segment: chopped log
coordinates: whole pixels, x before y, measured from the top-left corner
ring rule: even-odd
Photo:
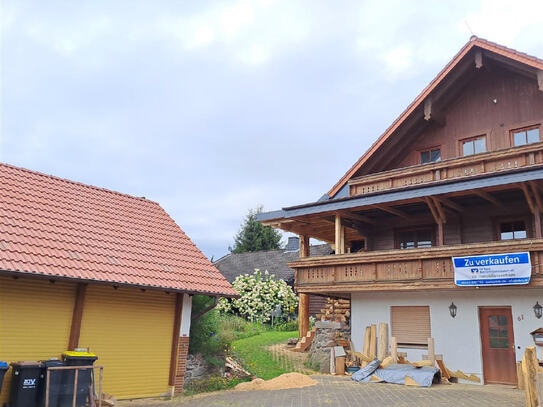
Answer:
[[[448,380],[451,376],[449,375],[448,370],[445,366],[443,360],[437,359],[437,364],[441,371],[441,375],[443,379],[444,378]]]
[[[428,338],[428,355],[429,359],[432,363],[431,362],[431,366],[435,366],[435,353],[434,342],[434,338]]]
[[[537,381],[538,359],[537,359],[535,346],[531,346],[526,348],[524,356],[522,363],[522,367],[524,378],[525,391],[526,407],[538,407],[539,401],[537,391]]]
[[[382,368],[386,368],[391,365],[394,364],[393,358],[390,356],[386,357],[386,359],[385,357],[380,366]]]
[[[430,360],[423,360],[421,361],[413,362],[411,363],[412,365],[417,367],[430,366],[434,366],[434,363]]]
[[[377,356],[379,360],[383,361],[386,357],[388,353],[388,324],[386,323],[381,323],[383,322],[379,323],[379,334],[378,351]]]
[[[543,372],[537,372],[536,379],[536,386],[538,398],[538,400],[543,400]]]

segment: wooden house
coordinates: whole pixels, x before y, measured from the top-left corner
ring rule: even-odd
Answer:
[[[351,299],[351,331],[355,348],[362,349],[364,329],[369,324],[388,322],[400,346],[412,360],[419,360],[431,335],[435,340],[436,352],[442,353],[449,367],[478,375],[486,383],[516,383],[516,361],[521,359],[525,347],[534,343],[530,332],[543,325],[539,304],[543,302],[543,241],[541,217],[543,210],[543,60],[476,37],[472,38],[321,200],[259,215],[260,222],[300,235],[300,258],[289,265],[296,270],[295,286],[300,295],[317,294]],[[306,257],[309,237],[333,244],[336,253],[330,256]],[[301,331],[307,330],[306,301],[301,297],[300,317]]]

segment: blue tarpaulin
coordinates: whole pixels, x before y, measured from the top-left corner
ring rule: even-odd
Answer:
[[[399,364],[391,365],[386,368],[379,368],[380,361],[376,359],[365,367],[356,372],[352,376],[352,380],[353,380],[363,383],[369,383],[373,375],[377,377],[383,382],[399,384],[405,384],[405,377],[407,376],[414,380],[420,387],[430,387],[434,383],[439,383],[441,379],[440,369],[433,367],[416,367],[409,364]]]

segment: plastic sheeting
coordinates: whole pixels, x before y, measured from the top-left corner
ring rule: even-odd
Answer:
[[[352,380],[353,380],[363,383],[369,383],[373,375],[377,376],[382,382],[401,384],[405,384],[405,377],[407,376],[414,380],[420,387],[430,387],[434,383],[439,383],[441,380],[441,374],[439,369],[434,367],[417,367],[407,364],[399,364],[391,365],[384,369],[382,368],[378,368],[380,362],[376,359],[365,367],[352,375]]]

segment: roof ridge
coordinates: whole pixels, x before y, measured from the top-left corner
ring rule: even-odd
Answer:
[[[140,197],[121,192],[115,190],[84,183],[79,181],[70,180],[70,179],[34,170],[31,170],[27,168],[17,166],[4,162],[0,162],[0,166],[7,167],[16,170],[32,174],[48,178],[87,188],[114,194],[138,200],[152,203],[156,204],[160,206],[158,202],[144,197]]]

